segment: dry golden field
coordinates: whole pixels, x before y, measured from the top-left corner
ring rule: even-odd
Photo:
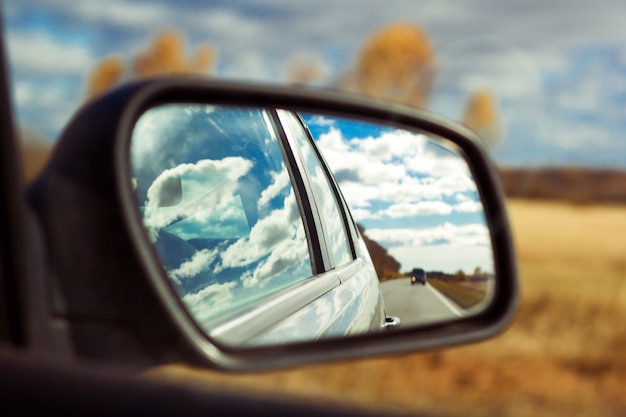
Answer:
[[[331,402],[352,407],[361,407],[408,413],[422,411],[438,414],[524,416],[621,416],[626,414],[626,206],[571,205],[566,203],[510,200],[509,208],[518,254],[522,292],[521,306],[516,321],[502,336],[479,344],[438,351],[304,367],[283,371],[238,375],[225,374],[180,366],[172,366],[149,372],[150,377],[209,387],[242,387],[262,395],[275,394],[313,402]]]

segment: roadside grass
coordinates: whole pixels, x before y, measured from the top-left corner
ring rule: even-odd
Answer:
[[[521,286],[521,304],[516,320],[501,336],[478,344],[442,350],[310,366],[271,372],[244,374],[227,374],[184,366],[169,366],[148,372],[150,377],[200,386],[231,388],[307,401],[340,404],[345,407],[375,409],[379,411],[474,416],[494,415],[515,417],[538,416],[626,416],[626,295],[626,206],[579,206],[562,203],[513,200],[508,204],[519,261]]]
[[[445,281],[437,278],[429,278],[428,280],[429,284],[449,298],[462,308],[467,309],[477,305],[483,301],[486,293],[462,286],[457,283],[449,281]]]

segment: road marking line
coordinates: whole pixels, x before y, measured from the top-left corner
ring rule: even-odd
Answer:
[[[465,314],[459,310],[452,304],[450,300],[449,300],[443,295],[428,283],[426,283],[427,288],[429,288],[434,294],[436,296],[455,314],[460,317],[464,316]]]

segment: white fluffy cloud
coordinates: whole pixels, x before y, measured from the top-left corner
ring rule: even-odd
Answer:
[[[234,298],[233,288],[237,285],[235,281],[221,284],[211,284],[207,286],[195,293],[191,293],[183,296],[183,301],[190,313],[199,324],[208,328],[210,324],[210,319],[214,317],[216,313],[230,307]]]
[[[267,216],[259,220],[252,228],[249,235],[238,240],[221,253],[221,261],[217,268],[217,272],[225,268],[239,267],[252,264],[269,255],[261,264],[241,278],[245,287],[266,286],[270,280],[280,277],[280,273],[308,258],[308,248],[293,190],[285,199],[283,208],[274,210]]]
[[[290,186],[290,180],[288,172],[285,168],[280,173],[272,172],[272,183],[269,187],[262,191],[261,195],[259,199],[258,205],[261,209],[265,208],[272,199],[280,194],[285,188]]]
[[[183,214],[187,218],[193,218],[201,224],[209,214],[206,209],[215,205],[220,202],[232,199],[237,186],[236,180],[246,174],[252,166],[252,162],[240,157],[228,157],[221,160],[201,160],[195,163],[180,164],[173,168],[163,171],[148,188],[144,214],[144,224],[156,240],[156,231],[168,225],[173,219]],[[168,192],[167,186],[171,181],[180,182],[182,189],[182,200],[173,207],[162,207],[161,201]],[[204,197],[210,198],[210,203],[193,205]],[[210,181],[212,176],[218,176],[220,180],[217,184]]]
[[[217,250],[209,251],[211,250],[204,250],[196,252],[190,259],[185,261],[177,268],[168,272],[168,277],[178,284],[181,284],[182,280],[192,277],[207,269],[216,258],[218,254]]]
[[[436,142],[423,135],[400,130],[386,131],[379,136],[351,139],[344,137],[345,133],[331,123],[331,119],[313,118],[312,123],[328,127],[328,131],[317,138],[317,143],[335,175],[356,219],[379,218],[385,217],[398,218],[432,214],[447,215],[455,211],[479,211],[483,206],[479,203],[475,204],[453,205],[443,200],[463,193],[476,195],[476,185],[471,176],[468,165],[460,155],[442,148]],[[386,208],[382,209],[375,203],[383,203]]]
[[[377,229],[375,228],[367,230],[368,236],[372,237],[379,241],[386,242],[391,246],[395,246],[409,244],[413,246],[426,246],[434,244],[444,241],[460,245],[477,246],[481,246],[490,245],[489,229],[484,225],[480,224],[457,225],[447,222],[442,225],[430,228],[420,229]]]
[[[384,210],[376,214],[374,218],[386,217],[397,218],[402,218],[413,217],[419,215],[430,215],[434,214],[441,215],[448,215],[452,213],[453,209],[451,205],[441,201],[423,201],[414,204],[406,203],[395,204]]]
[[[48,76],[71,75],[83,76],[89,68],[93,66],[96,60],[92,50],[86,44],[68,44],[60,40],[39,32],[16,32],[7,38],[9,52],[13,67],[25,73],[35,73]]]

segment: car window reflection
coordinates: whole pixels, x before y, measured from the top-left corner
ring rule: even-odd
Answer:
[[[216,315],[234,310],[309,277],[312,273],[307,239],[292,185],[274,129],[266,112],[259,109],[176,104],[156,107],[146,112],[138,121],[132,137],[131,158],[135,191],[144,225],[173,286],[193,317],[208,329]]]

